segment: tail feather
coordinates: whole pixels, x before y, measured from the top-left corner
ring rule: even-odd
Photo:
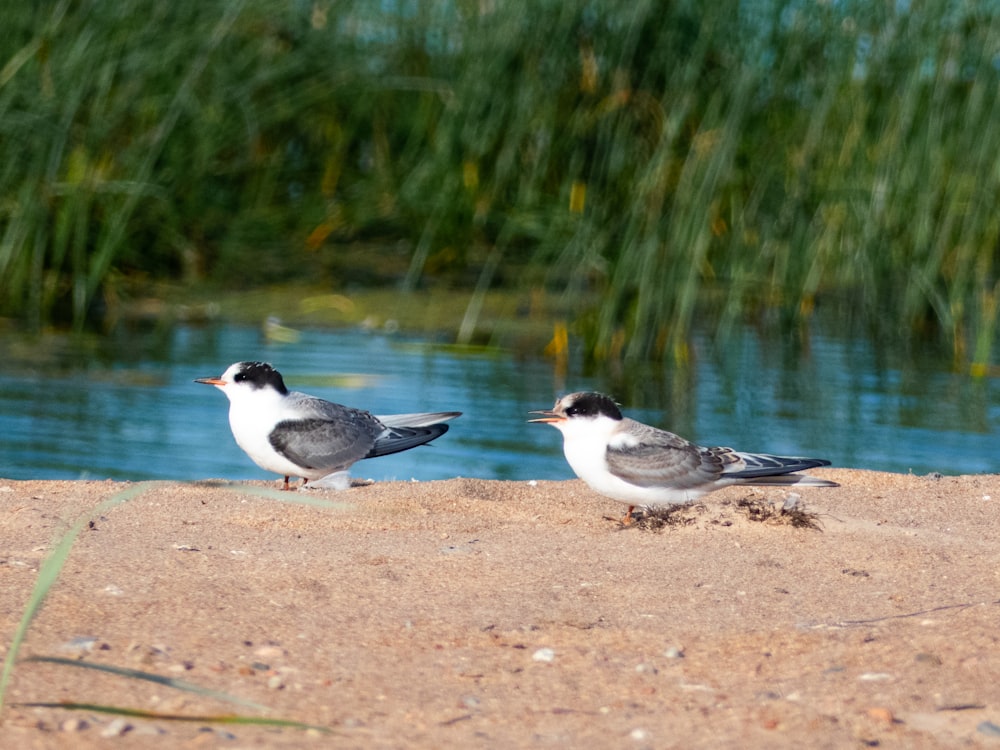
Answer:
[[[433,425],[456,418],[462,414],[461,412],[437,412],[435,413],[415,413],[378,416],[376,417],[380,422],[388,427],[425,427]]]
[[[459,416],[462,412],[439,412],[435,413],[418,413],[389,415],[377,417],[386,429],[376,438],[373,446],[365,458],[369,458],[393,454],[428,443],[447,432],[450,426],[444,423]]]
[[[835,482],[804,474],[782,474],[769,476],[754,476],[742,478],[738,484],[753,486],[787,486],[796,485],[804,487],[836,487],[840,485]],[[734,476],[740,477],[741,473]]]
[[[766,454],[739,453],[734,452],[730,455],[739,459],[728,465],[723,473],[724,477],[738,480],[739,484],[754,486],[782,486],[797,485],[805,487],[828,487],[839,486],[837,483],[808,475],[795,473],[800,471],[831,465],[829,460],[801,457],[789,457]]]

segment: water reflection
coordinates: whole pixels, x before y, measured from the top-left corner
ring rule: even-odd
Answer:
[[[23,342],[0,339],[0,476],[17,479],[82,477],[128,479],[270,478],[238,450],[228,430],[226,397],[191,382],[194,378],[220,374],[232,361],[265,358],[281,370],[290,387],[379,413],[456,409],[465,412],[448,434],[428,447],[357,464],[353,475],[381,479],[435,479],[464,475],[500,479],[560,479],[570,477],[556,430],[524,423],[529,410],[548,406],[566,390],[599,389],[615,394],[630,415],[705,443],[733,445],[743,449],[827,457],[837,465],[905,472],[977,473],[997,471],[1000,401],[994,381],[973,379],[910,360],[905,368],[893,367],[883,352],[860,342],[813,336],[810,347],[747,333],[719,345],[702,336],[691,341],[691,367],[634,369],[612,378],[582,374],[582,364],[571,356],[565,380],[546,359],[490,351],[453,349],[440,343],[358,332],[303,331],[297,342],[267,343],[256,329],[232,327],[182,327],[81,342],[47,338],[25,351]]]

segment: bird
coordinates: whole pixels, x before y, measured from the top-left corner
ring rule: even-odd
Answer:
[[[528,421],[550,424],[562,433],[565,458],[576,475],[597,492],[628,506],[623,522],[630,523],[634,508],[655,509],[688,503],[708,493],[731,485],[829,487],[838,486],[835,482],[793,472],[830,465],[830,460],[739,452],[727,447],[702,447],[670,432],[624,417],[617,403],[609,396],[596,392],[575,392],[559,398],[552,409],[530,412],[544,416]]]
[[[285,477],[282,489],[290,490],[290,477],[302,477],[304,486],[312,480],[314,486],[331,486],[342,490],[350,484],[347,469],[358,460],[393,454],[430,442],[449,430],[446,422],[462,414],[454,411],[377,416],[365,411],[287,389],[281,374],[269,362],[243,361],[230,365],[220,377],[197,378],[194,382],[215,386],[229,398],[229,421],[233,435],[240,448],[261,468]]]

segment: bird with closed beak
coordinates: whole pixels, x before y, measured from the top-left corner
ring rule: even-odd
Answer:
[[[232,433],[239,447],[261,468],[284,477],[283,489],[288,490],[291,476],[303,477],[303,486],[318,479],[320,485],[343,489],[351,485],[347,469],[357,461],[396,453],[425,444],[444,434],[449,428],[446,422],[462,414],[454,411],[375,416],[371,413],[287,389],[280,373],[268,363],[245,361],[232,364],[220,377],[196,378],[195,382],[216,386],[230,401],[229,420]]]

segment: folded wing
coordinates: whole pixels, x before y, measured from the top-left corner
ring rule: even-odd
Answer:
[[[284,421],[276,425],[269,437],[272,447],[279,453],[300,466],[330,472],[342,470],[369,454],[385,427],[369,413],[346,408],[334,419],[316,417]]]
[[[641,487],[667,487],[680,490],[695,488],[716,480],[723,473],[724,459],[710,450],[702,448],[672,433],[629,420],[627,433],[630,437],[629,441],[610,445],[606,453],[606,458],[609,470],[625,481]]]

